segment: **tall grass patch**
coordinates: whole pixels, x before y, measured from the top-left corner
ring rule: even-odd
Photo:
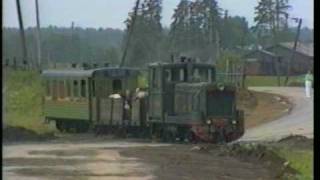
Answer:
[[[38,133],[44,133],[55,130],[51,127],[44,123],[42,111],[42,99],[44,91],[39,73],[32,71],[10,71],[5,73],[4,84],[5,92],[4,106],[5,110],[4,115],[4,121],[5,125],[13,126],[17,126],[32,130]]]

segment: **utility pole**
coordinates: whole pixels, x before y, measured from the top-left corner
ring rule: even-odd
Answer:
[[[18,17],[20,32],[21,40],[22,44],[23,56],[23,63],[26,63],[28,55],[27,54],[27,49],[25,35],[23,23],[22,14],[21,9],[20,0],[16,0],[16,4],[17,8]]]
[[[35,0],[36,9],[36,13],[37,29],[36,37],[37,39],[37,54],[38,62],[38,66],[40,70],[42,69],[41,56],[41,39],[40,24],[39,5],[38,0]]]
[[[287,74],[285,82],[286,85],[288,85],[289,77],[291,73],[291,69],[292,63],[294,60],[296,50],[298,41],[299,39],[300,32],[302,21],[302,19],[294,18],[294,19],[296,22],[299,21],[297,32],[295,39],[294,45],[293,47],[291,59],[289,60],[287,68]]]
[[[134,26],[136,19],[136,17],[137,15],[140,2],[140,0],[137,0],[136,3],[134,10],[133,16],[132,19],[132,23],[130,29],[128,29],[129,31],[126,44],[121,60],[119,67],[122,67],[124,65],[126,56],[127,54],[128,48],[130,44],[131,39],[133,32]]]

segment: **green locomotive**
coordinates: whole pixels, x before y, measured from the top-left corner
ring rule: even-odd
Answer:
[[[162,63],[154,64],[149,66],[149,88],[148,92],[149,96],[148,122],[152,131],[152,135],[167,141],[176,139],[192,141],[204,141],[209,142],[226,141],[228,142],[236,139],[243,135],[244,131],[243,111],[236,109],[236,90],[234,85],[224,85],[216,82],[216,71],[215,66],[207,64],[196,63],[189,59],[183,58],[180,62],[174,63]]]

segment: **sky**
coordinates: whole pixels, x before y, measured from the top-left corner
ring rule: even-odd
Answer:
[[[83,27],[104,28],[113,28],[124,29],[125,27],[124,22],[128,16],[128,12],[132,10],[136,0],[39,0],[40,14],[40,26],[45,27],[52,25],[60,27],[70,27],[72,20],[75,24],[75,26]],[[259,0],[217,0],[219,7],[228,11],[231,16],[245,16],[250,26],[254,25],[254,8],[257,4]],[[313,0],[288,0],[292,7],[289,12],[291,17],[298,17],[303,19],[302,25],[313,29],[313,21],[314,5]],[[18,21],[15,0],[3,0],[3,25],[6,27],[18,27]],[[35,0],[20,0],[22,8],[23,19],[25,27],[35,26],[36,22],[35,13]],[[172,21],[171,17],[176,7],[180,0],[163,0],[162,24],[167,27],[169,26]],[[293,20],[289,25],[296,26]]]

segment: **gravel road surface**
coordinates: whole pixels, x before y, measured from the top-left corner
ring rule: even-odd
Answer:
[[[245,135],[238,141],[276,141],[286,136],[293,135],[303,135],[313,139],[313,112],[314,114],[313,105],[313,97],[309,98],[306,98],[304,88],[296,87],[254,87],[249,89],[251,90],[272,93],[282,95],[288,97],[291,102],[293,103],[293,107],[291,111],[288,115],[282,117],[277,120],[246,130]]]

